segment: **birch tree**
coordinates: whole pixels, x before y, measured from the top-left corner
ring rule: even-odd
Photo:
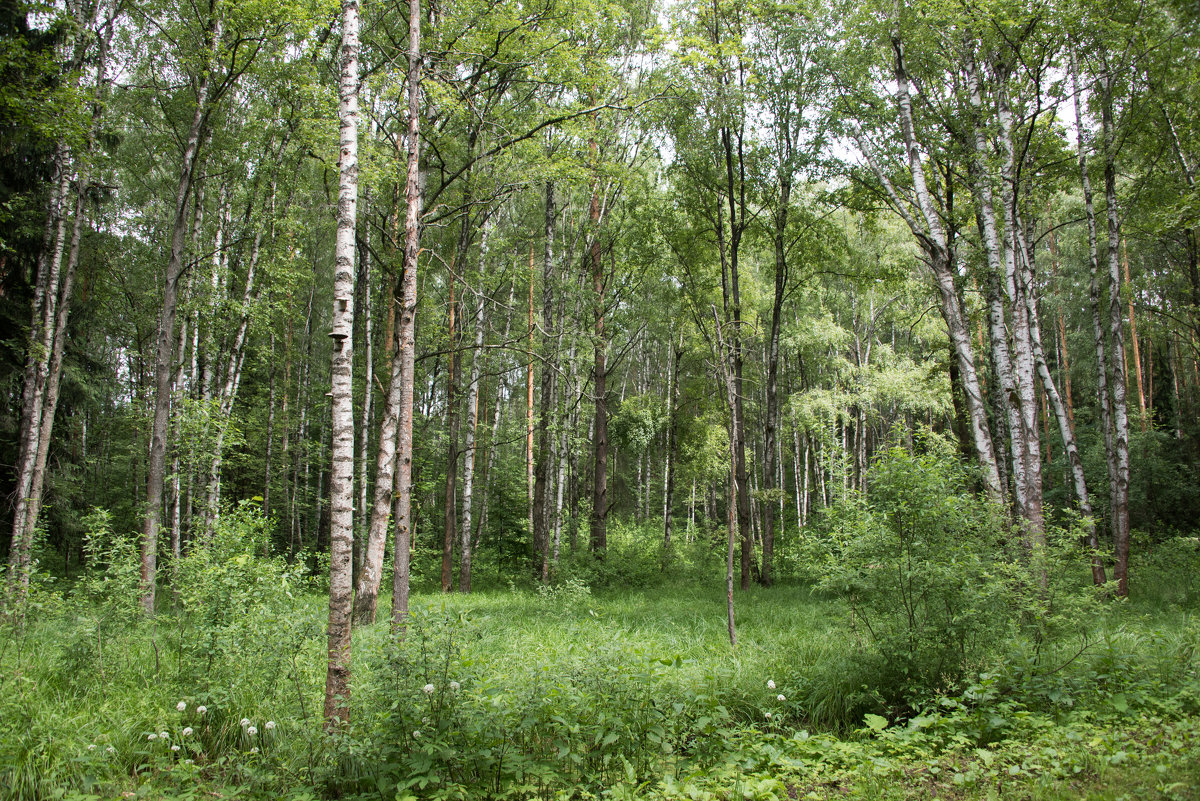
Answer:
[[[333,321],[331,335],[333,342],[331,373],[332,465],[330,488],[330,592],[324,716],[327,728],[348,722],[351,663],[351,623],[353,598],[354,420],[352,375],[353,351],[354,290],[358,186],[359,0],[342,0],[339,99],[339,183],[334,275]]]

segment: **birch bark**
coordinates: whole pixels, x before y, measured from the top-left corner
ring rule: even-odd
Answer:
[[[394,508],[396,531],[393,572],[392,630],[399,633],[405,630],[409,608],[410,548],[412,530],[411,501],[413,438],[413,397],[415,366],[416,271],[420,245],[420,218],[422,198],[422,182],[420,178],[420,126],[419,122],[422,60],[420,31],[421,17],[419,0],[409,0],[408,95],[408,153],[405,192],[406,211],[403,291],[397,335],[402,385],[399,410],[397,468],[395,476],[396,502]]]
[[[476,454],[476,432],[478,424],[481,364],[483,355],[484,323],[484,295],[477,292],[477,301],[473,317],[474,335],[471,372],[468,387],[466,432],[465,436],[462,502],[462,521],[459,535],[460,551],[459,580],[459,591],[465,593],[471,591],[472,544],[471,540],[472,508]],[[486,252],[486,229],[481,250],[481,263]]]
[[[981,469],[985,492],[994,502],[1001,503],[1004,495],[970,335],[954,270],[954,255],[929,189],[914,124],[909,80],[905,63],[903,44],[898,32],[893,34],[894,68],[893,74],[897,85],[897,107],[905,156],[913,184],[914,201],[920,218],[909,212],[909,203],[904,199],[875,159],[871,148],[861,136],[857,139],[870,167],[883,186],[894,209],[904,219],[925,255],[937,288],[940,308],[951,342],[976,459]]]
[[[554,392],[556,362],[553,356],[555,338],[552,332],[554,296],[553,287],[553,246],[555,215],[554,183],[547,182],[545,190],[544,245],[542,272],[541,336],[543,361],[540,385],[537,454],[533,488],[533,530],[535,546],[540,560],[539,577],[543,583],[549,582],[551,526],[549,506],[549,487],[551,476],[551,417]]]
[[[332,329],[331,384],[331,468],[329,488],[330,504],[330,591],[324,717],[327,729],[348,722],[351,666],[351,633],[353,594],[354,433],[353,400],[353,333],[358,174],[359,12],[358,0],[342,0],[342,27],[339,117],[340,139],[339,178]]]

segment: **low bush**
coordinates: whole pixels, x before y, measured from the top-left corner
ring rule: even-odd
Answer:
[[[928,434],[914,451],[896,447],[881,454],[869,473],[867,494],[856,495],[834,506],[808,542],[808,562],[818,589],[846,598],[858,644],[856,653],[829,666],[829,675],[817,678],[819,718],[856,718],[866,711],[895,713],[916,708],[922,700],[958,691],[967,676],[986,670],[1009,652],[1028,656],[1032,671],[1047,670],[1080,640],[1098,610],[1099,593],[1085,584],[1086,560],[1078,531],[1049,530],[1047,547],[1030,556],[1017,532],[1006,532],[1002,513],[972,490],[972,476],[959,462],[950,443]]]

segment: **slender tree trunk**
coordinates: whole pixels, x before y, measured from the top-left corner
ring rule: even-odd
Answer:
[[[1004,494],[971,340],[970,331],[957,284],[953,251],[928,186],[922,153],[916,139],[909,85],[902,42],[897,31],[892,38],[898,109],[902,141],[905,149],[915,197],[922,222],[912,215],[889,178],[880,168],[865,140],[858,140],[872,170],[883,185],[895,211],[903,217],[924,252],[938,292],[940,310],[947,327],[975,454],[980,467],[987,496],[996,503],[1002,503]]]
[[[1121,264],[1123,272],[1124,286],[1129,294],[1127,299],[1130,331],[1130,340],[1134,363],[1140,415],[1139,419],[1141,430],[1146,431],[1148,427],[1148,419],[1147,394],[1145,387],[1133,298],[1133,290],[1130,275],[1126,240],[1122,237],[1121,244]]]
[[[1090,268],[1089,301],[1093,326],[1093,340],[1097,362],[1098,399],[1104,436],[1110,491],[1111,510],[1116,512],[1118,485],[1113,393],[1109,375],[1109,359],[1101,315],[1099,251],[1096,218],[1085,147],[1082,109],[1075,52],[1073,46],[1069,50],[1071,76],[1073,85],[1077,132],[1077,157],[1080,173],[1088,235]],[[1115,517],[1111,522],[1115,543],[1119,524]]]
[[[1108,235],[1109,336],[1112,352],[1110,361],[1113,432],[1115,465],[1113,470],[1114,482],[1111,493],[1113,534],[1115,557],[1114,576],[1118,583],[1117,594],[1123,598],[1129,595],[1128,564],[1130,531],[1129,502],[1130,467],[1123,320],[1121,297],[1121,277],[1119,257],[1120,225],[1117,205],[1115,156],[1116,136],[1113,109],[1112,86],[1114,79],[1105,63],[1101,79],[1102,93],[1101,115],[1107,231]]]
[[[775,490],[778,421],[779,423],[778,389],[779,345],[782,307],[787,276],[786,235],[790,204],[791,180],[782,167],[779,175],[780,195],[776,212],[773,240],[775,263],[774,290],[770,331],[767,346],[767,371],[764,431],[764,487]],[[773,505],[768,502],[763,509],[763,553],[761,579],[763,586],[770,586],[772,582],[771,574],[775,540]]]
[[[441,568],[441,588],[443,593],[452,591],[453,544],[458,532],[456,509],[458,448],[457,381],[457,347],[459,332],[457,327],[454,266],[452,262],[450,269],[448,315],[448,343],[446,386],[446,413],[447,453],[446,481],[444,498],[443,541]],[[460,240],[460,255],[465,259],[465,247],[470,240],[465,231]],[[464,230],[469,223],[464,219]]]
[[[1048,586],[1045,562],[1046,537],[1043,504],[1043,488],[1041,446],[1038,430],[1037,374],[1031,319],[1035,313],[1037,300],[1033,293],[1032,281],[1024,281],[1024,271],[1032,271],[1032,265],[1023,263],[1029,255],[1025,242],[1022,220],[1018,213],[1017,204],[1020,193],[1017,178],[1016,149],[1012,138],[1013,120],[1002,78],[999,100],[999,137],[1003,159],[1001,170],[1001,193],[1007,235],[1005,241],[1006,290],[1010,300],[1016,374],[1025,463],[1026,497],[1026,539],[1033,553],[1036,573],[1043,587]]]
[[[182,510],[181,461],[180,454],[182,443],[178,429],[175,434],[175,441],[172,450],[170,513],[170,538],[172,558],[178,560],[182,552]],[[173,406],[181,401],[184,393],[185,355],[188,336],[188,321],[186,317],[181,324],[176,356],[176,368],[173,384]],[[189,280],[188,294],[190,295],[193,281]]]
[[[157,571],[157,553],[165,477],[166,453],[171,401],[171,385],[176,318],[180,279],[186,266],[184,256],[189,225],[187,212],[197,161],[210,107],[209,74],[206,68],[198,83],[196,107],[184,144],[176,193],[169,256],[163,288],[162,305],[158,320],[155,365],[155,395],[147,470],[147,489],[141,541],[141,585],[143,610],[149,615],[154,614]],[[210,23],[209,32],[214,50],[221,37],[220,23],[214,18]]]
[[[1068,419],[1073,429],[1074,422],[1073,393],[1070,364],[1069,351],[1067,346],[1064,317],[1059,310],[1055,315],[1055,333],[1058,350],[1058,360],[1062,374],[1063,386],[1063,392],[1062,399]],[[1052,274],[1057,275],[1058,271],[1058,258],[1057,241],[1055,232],[1052,228],[1048,233],[1048,240],[1052,263]]]
[[[391,628],[395,632],[404,632],[408,615],[410,551],[412,531],[411,503],[413,436],[413,393],[415,370],[415,354],[416,274],[420,241],[420,217],[422,201],[422,182],[420,178],[420,142],[419,127],[421,71],[420,27],[421,21],[419,0],[409,0],[408,96],[408,154],[405,193],[406,203],[404,273],[400,323],[398,327],[399,357],[402,375],[408,379],[403,381],[398,422],[398,465],[395,478],[395,516],[397,531],[394,552],[394,572]]]
[[[231,423],[233,408],[240,382],[245,356],[245,345],[253,308],[258,299],[256,284],[257,263],[261,252],[263,233],[261,228],[254,237],[241,304],[239,326],[229,346],[223,380],[217,395],[215,434],[209,468],[205,517],[205,536],[211,537],[219,512],[224,441]]]
[[[66,266],[58,288],[53,319],[52,342],[46,373],[43,400],[41,406],[37,444],[26,512],[25,530],[27,539],[36,531],[41,504],[48,458],[61,383],[63,361],[74,281],[78,264],[84,214],[83,194],[86,190],[86,173],[79,175],[81,183],[74,211],[75,215]]]
[[[745,198],[744,163],[741,150],[742,137],[739,131],[736,158],[734,153],[733,132],[726,127],[722,132],[726,174],[726,193],[730,214],[729,262],[730,290],[730,304],[725,309],[730,325],[728,339],[731,351],[735,406],[732,411],[738,423],[731,429],[739,438],[730,444],[734,455],[733,467],[738,493],[730,502],[736,505],[738,524],[741,540],[740,569],[741,589],[749,589],[751,574],[758,567],[754,563],[750,503],[745,451],[744,432],[742,317],[740,298],[740,248],[742,233],[745,227]]]
[[[1037,369],[1047,401],[1054,414],[1063,444],[1072,484],[1086,531],[1087,542],[1092,554],[1091,562],[1094,583],[1098,586],[1106,583],[1105,573],[1099,550],[1099,545],[1089,492],[1072,420],[1056,386],[1044,353],[1037,310],[1035,304],[1029,308],[1030,335]],[[1026,268],[1022,272],[1022,280],[1027,287],[1033,285],[1032,254],[1025,261]],[[1026,289],[1027,296],[1033,297],[1032,289]]]
[[[734,412],[736,397],[736,385],[730,363],[732,356],[728,349],[722,331],[720,319],[714,306],[712,310],[716,334],[718,351],[717,356],[725,386],[727,404],[730,410],[730,454],[731,468],[729,474],[729,500],[727,506],[726,579],[727,611],[727,630],[731,646],[736,646],[736,634],[734,600],[734,559],[735,545],[738,539],[738,519],[735,508],[738,495],[736,464],[736,456],[733,443],[739,439],[741,433],[737,431],[738,421]]]
[[[676,452],[678,445],[678,414],[680,390],[679,385],[680,366],[683,354],[683,334],[681,333],[673,354],[669,376],[669,398],[665,453],[663,507],[664,549],[670,549],[672,544],[673,523],[672,512],[677,465]]]
[[[355,567],[356,579],[360,577],[365,562],[370,516],[368,505],[368,467],[374,393],[372,271],[370,240],[370,226],[366,225],[359,250],[359,293],[361,297],[363,367],[363,398],[357,434],[358,438],[356,453],[357,478],[356,482],[357,498],[356,508],[357,520],[355,544]],[[364,205],[370,207],[371,196],[369,188],[365,193]],[[364,213],[364,218],[369,217],[369,208]]]
[[[332,331],[331,392],[332,468],[330,478],[330,590],[324,718],[329,729],[349,721],[353,579],[354,488],[353,347],[354,292],[358,182],[359,0],[342,0],[342,28],[339,118],[340,138],[339,180]]]
[[[484,295],[478,292],[474,318],[474,342],[471,372],[468,387],[466,437],[464,452],[464,461],[462,503],[462,521],[459,540],[460,544],[459,591],[467,594],[471,591],[472,531],[472,501],[476,454],[476,431],[478,426],[481,364],[483,355],[484,313]],[[486,228],[481,256],[481,263],[486,253]]]
[[[1013,476],[1013,494],[1017,513],[1029,529],[1041,529],[1035,517],[1040,518],[1040,503],[1035,503],[1033,487],[1034,468],[1030,440],[1038,435],[1026,425],[1024,402],[1031,387],[1025,386],[1010,349],[1005,300],[1011,312],[1013,339],[1019,341],[1023,328],[1022,317],[1011,277],[1014,254],[1001,234],[993,197],[992,176],[987,167],[989,150],[983,126],[981,89],[973,58],[968,56],[966,66],[970,102],[975,117],[972,137],[974,152],[971,161],[971,181],[979,212],[977,218],[986,258],[987,272],[986,294],[988,303],[992,362],[999,387],[998,397],[1006,416]]]
[[[270,334],[270,343],[269,350],[270,356],[269,375],[268,408],[265,438],[263,502],[262,506],[264,518],[270,518],[271,512],[271,493],[274,437],[277,389],[276,366],[276,337],[273,327]]]
[[[15,602],[20,602],[27,592],[32,561],[33,528],[28,527],[30,498],[42,421],[60,282],[61,267],[65,244],[66,206],[70,180],[70,156],[65,144],[61,142],[55,150],[54,163],[56,179],[49,203],[42,247],[36,266],[36,276],[29,334],[30,344],[25,366],[16,495],[9,563],[9,587]]]
[[[593,440],[594,448],[593,501],[590,524],[590,548],[600,555],[607,549],[607,533],[608,491],[607,482],[609,447],[608,441],[606,337],[604,323],[605,293],[605,279],[600,238],[600,183],[596,177],[591,198],[589,215],[591,227],[590,261],[593,299],[594,339],[593,391],[594,397]],[[593,152],[597,148],[593,142]]]
[[[571,433],[575,430],[579,405],[572,400],[579,397],[576,356],[578,339],[573,334],[569,339],[569,345],[566,360],[568,374],[563,394],[571,411],[563,411],[558,453],[558,473],[555,526],[555,538],[557,543],[560,538],[565,509],[575,494],[567,477],[574,479],[575,452],[571,444]],[[574,512],[574,506],[571,504],[572,514],[569,533],[569,541],[572,552],[577,548],[577,522]],[[565,327],[565,297],[560,300],[559,325],[559,337],[563,336]],[[579,295],[576,293],[575,318],[579,317]]]
[[[547,181],[545,190],[544,245],[542,280],[542,309],[541,313],[543,366],[541,374],[536,466],[533,483],[533,533],[536,550],[540,559],[539,572],[540,580],[544,583],[549,581],[551,525],[549,510],[549,485],[551,477],[551,417],[554,392],[556,361],[554,354],[555,337],[552,333],[554,296],[553,289],[553,249],[555,206],[553,183]],[[532,371],[528,388],[532,389]],[[532,273],[531,269],[530,286],[532,292]],[[532,314],[532,294],[530,308]]]

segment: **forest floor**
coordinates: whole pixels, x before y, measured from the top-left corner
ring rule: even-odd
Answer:
[[[725,799],[1200,799],[1200,632],[1192,576],[1178,593],[1110,605],[1079,633],[977,665],[944,690],[902,700],[869,671],[869,639],[844,603],[799,582],[736,593],[738,645],[728,643],[719,581],[673,581],[652,589],[592,591],[578,579],[540,590],[497,589],[468,595],[414,594],[408,636],[398,641],[383,621],[356,631],[350,726],[330,736],[321,730],[325,599],[318,584],[280,562],[251,559],[215,567],[180,601],[189,613],[166,608],[151,623],[66,588],[39,588],[23,625],[10,620],[0,634],[0,798],[305,798],[442,799],[504,798]]]

